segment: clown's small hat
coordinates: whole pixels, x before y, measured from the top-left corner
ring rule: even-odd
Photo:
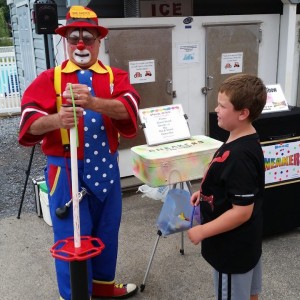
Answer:
[[[82,6],[72,6],[66,16],[66,25],[64,26],[59,27],[54,31],[58,34],[64,37],[66,36],[66,32],[68,28],[96,28],[98,31],[101,39],[105,37],[108,33],[108,29],[99,25],[98,20],[98,18],[95,12],[89,8]]]

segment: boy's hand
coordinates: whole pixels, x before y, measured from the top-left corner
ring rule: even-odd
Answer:
[[[200,201],[200,190],[199,190],[195,192],[191,195],[190,202],[190,203],[192,206],[196,206],[199,205]]]
[[[202,235],[202,225],[197,225],[187,231],[188,237],[190,240],[194,245],[198,245],[204,238]]]

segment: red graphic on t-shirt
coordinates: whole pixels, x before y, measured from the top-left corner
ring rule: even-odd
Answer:
[[[210,168],[210,165],[214,162],[224,162],[228,157],[230,153],[230,151],[228,150],[224,152],[221,157],[215,157],[212,161],[209,166]]]
[[[206,202],[210,205],[212,210],[214,209],[214,199],[213,195],[207,196],[203,194],[202,193],[202,185],[205,180],[207,173],[210,167],[214,162],[221,163],[225,161],[229,156],[230,153],[229,149],[222,154],[222,156],[215,157],[210,163],[203,177],[203,179],[200,188],[200,201],[202,201]]]

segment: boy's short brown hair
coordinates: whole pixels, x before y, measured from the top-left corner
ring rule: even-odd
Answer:
[[[236,111],[246,108],[249,110],[249,119],[251,122],[258,118],[262,111],[266,103],[267,98],[267,94],[266,87],[261,79],[255,75],[249,74],[238,74],[230,77],[221,83],[219,90],[220,93],[225,93],[229,98],[234,107]]]

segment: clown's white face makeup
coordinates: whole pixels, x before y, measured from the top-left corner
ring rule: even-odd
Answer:
[[[96,29],[87,29],[89,30],[83,29],[71,29],[67,36],[67,41],[69,37],[68,46],[68,52],[70,60],[74,63],[82,68],[87,68],[94,64],[97,60],[99,52],[100,41],[98,37],[97,38],[98,33]],[[88,40],[94,39],[93,45],[86,45],[84,42],[85,39],[90,39]],[[76,40],[76,37],[78,40],[77,44],[71,43],[72,38]]]

